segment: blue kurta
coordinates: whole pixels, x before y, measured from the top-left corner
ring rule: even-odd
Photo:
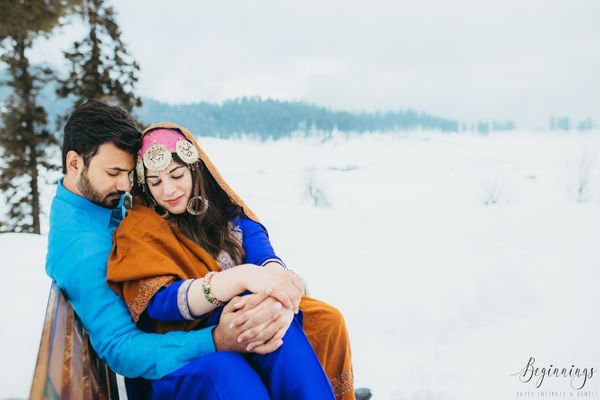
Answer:
[[[137,329],[124,302],[106,283],[107,260],[113,244],[112,235],[124,213],[121,206],[113,210],[99,206],[82,197],[71,192],[64,187],[61,180],[51,206],[46,269],[48,274],[65,292],[88,332],[93,346],[100,358],[107,362],[110,367],[118,373],[128,377],[142,376],[149,379],[158,379],[178,369],[201,356],[215,351],[210,328],[189,332],[172,332],[165,334],[146,333]]]

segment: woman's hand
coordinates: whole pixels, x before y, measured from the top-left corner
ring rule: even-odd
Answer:
[[[291,271],[283,268],[280,265],[271,263],[263,267],[247,264],[239,267],[244,268],[243,273],[243,280],[245,289],[255,293],[260,292],[264,292],[282,303],[287,308],[297,313],[299,309],[299,305],[301,298],[304,293],[304,286],[302,280]]]

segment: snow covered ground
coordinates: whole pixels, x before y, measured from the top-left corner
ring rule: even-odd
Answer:
[[[510,399],[528,396],[550,397],[551,391],[573,398],[589,391],[587,398],[600,398],[600,377],[595,375],[600,367],[600,321],[598,316],[600,265],[600,132],[586,134],[534,132],[515,132],[486,135],[416,132],[391,135],[335,136],[328,141],[308,137],[273,142],[202,140],[206,150],[226,178],[268,226],[274,246],[287,263],[308,280],[312,295],[338,306],[345,314],[352,339],[356,386],[371,386],[377,399]],[[46,236],[0,234],[4,279],[0,282],[2,331],[0,378],[0,398],[25,398],[29,391],[49,286],[44,270]],[[538,390],[534,382],[522,383],[515,374],[525,367],[530,357],[536,357],[535,367],[594,368],[594,374],[579,392],[570,388],[581,385],[581,379],[546,377]]]

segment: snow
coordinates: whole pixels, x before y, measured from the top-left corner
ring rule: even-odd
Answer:
[[[46,236],[23,234],[0,234],[0,251],[2,262],[2,279],[0,279],[0,289],[1,297],[0,318],[2,325],[0,336],[0,352],[2,359],[0,366],[0,398],[24,398],[28,397],[36,359],[50,286],[50,281],[44,270],[44,264],[46,249]]]
[[[600,132],[586,133],[511,132],[486,135],[414,132],[389,135],[334,135],[333,139],[301,138],[268,142],[201,139],[203,146],[231,185],[263,220],[277,251],[291,267],[307,279],[312,295],[337,306],[344,313],[351,335],[356,385],[372,387],[376,399],[513,399],[522,391],[572,391],[567,378],[546,377],[540,390],[512,375],[523,369],[531,356],[536,358],[536,367],[560,366],[598,369],[600,323],[597,316],[600,252],[596,243],[600,233]],[[0,238],[5,277],[1,284],[3,329],[0,352],[4,357],[0,373],[0,398],[28,396],[49,286],[44,270],[46,236],[3,234]],[[593,376],[582,390],[600,391],[600,378]]]

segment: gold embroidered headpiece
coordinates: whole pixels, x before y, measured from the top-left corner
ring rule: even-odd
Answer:
[[[172,160],[172,153],[176,153],[182,161],[189,165],[199,160],[199,154],[196,148],[183,134],[176,130],[163,128],[149,131],[143,136],[141,149],[139,150],[136,164],[137,182],[144,185],[145,174],[144,173],[144,165],[148,170],[161,171],[168,167]]]

